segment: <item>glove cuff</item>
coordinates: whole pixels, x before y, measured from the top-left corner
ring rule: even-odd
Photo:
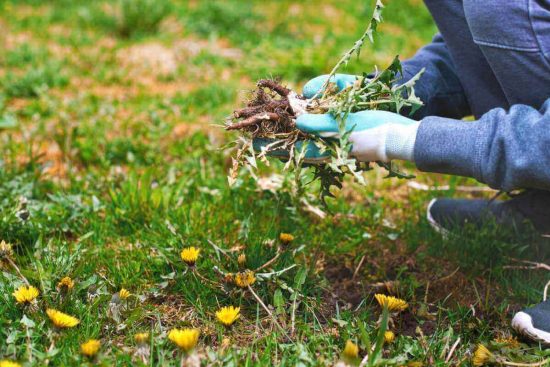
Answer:
[[[416,137],[420,122],[416,122],[407,125],[399,124],[389,124],[388,127],[385,144],[385,149],[386,157],[390,160],[396,159],[399,160],[414,161],[414,148]]]

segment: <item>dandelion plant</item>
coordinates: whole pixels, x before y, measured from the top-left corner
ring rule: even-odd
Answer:
[[[327,161],[314,167],[314,178],[321,183],[321,198],[332,196],[330,189],[333,185],[341,189],[344,175],[352,175],[360,184],[365,184],[362,173],[371,169],[370,162],[358,162],[350,153],[352,145],[349,139],[351,131],[346,130],[345,121],[350,113],[366,110],[384,110],[400,113],[406,107],[411,114],[422,106],[422,101],[414,94],[414,85],[421,75],[423,70],[405,83],[398,83],[402,76],[402,67],[397,55],[392,62],[385,70],[369,75],[365,74],[358,77],[354,84],[338,91],[331,78],[356,55],[358,57],[367,39],[372,43],[378,26],[382,19],[383,4],[381,0],[377,0],[370,23],[362,35],[334,66],[328,76],[327,80],[314,97],[308,100],[275,80],[260,80],[246,107],[235,111],[232,117],[226,122],[226,130],[241,130],[240,147],[233,159],[233,164],[228,178],[230,184],[234,184],[240,167],[245,165],[253,174],[257,167],[257,159],[267,163],[266,156],[274,152],[283,150],[289,153],[285,169],[294,169],[296,183],[299,188],[303,177],[300,171],[305,167],[304,162],[305,150],[308,144],[315,144],[323,152],[330,153]],[[296,129],[295,119],[302,113],[331,113],[337,120],[339,131],[339,138],[333,141],[308,135]],[[375,162],[389,171],[388,177],[410,178],[395,169],[391,163]],[[269,139],[270,143],[263,147],[261,152],[255,152],[252,143],[253,138]],[[298,188],[297,193],[303,192]]]

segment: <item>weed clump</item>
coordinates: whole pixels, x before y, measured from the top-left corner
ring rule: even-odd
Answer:
[[[355,82],[340,91],[333,82],[333,78],[340,67],[347,64],[353,55],[358,55],[367,38],[373,41],[373,35],[381,19],[382,3],[377,1],[371,22],[359,40],[344,55],[331,71],[320,91],[312,99],[307,99],[281,84],[278,80],[260,80],[245,108],[236,110],[226,124],[226,130],[239,130],[242,134],[240,147],[235,155],[229,177],[230,184],[234,183],[240,166],[246,166],[251,171],[256,169],[256,157],[265,162],[265,157],[271,153],[287,160],[286,169],[292,168],[295,172],[295,183],[298,188],[303,180],[301,171],[304,166],[308,144],[314,144],[321,154],[314,169],[314,178],[321,181],[321,199],[332,195],[330,190],[331,186],[341,187],[345,175],[352,175],[360,184],[365,184],[362,173],[370,169],[370,162],[359,162],[350,154],[352,145],[349,139],[350,132],[346,127],[345,121],[350,113],[366,110],[382,110],[400,113],[406,107],[412,115],[423,103],[414,93],[414,85],[421,75],[423,70],[405,83],[399,83],[402,76],[402,68],[398,57],[383,71],[369,75],[365,74],[356,78]],[[324,139],[306,134],[297,129],[295,121],[298,116],[304,113],[314,114],[329,113],[333,115],[338,124],[338,137],[333,139]],[[410,177],[395,170],[390,163],[375,162],[389,171],[388,177],[406,178]],[[260,138],[263,143],[260,152],[255,152],[252,140]],[[300,187],[296,192],[304,192]]]
[[[236,121],[229,122],[226,129],[231,130],[242,130],[250,133],[252,137],[267,137],[279,134],[291,134],[295,129],[295,119],[297,115],[291,104],[291,100],[295,98],[297,104],[305,99],[280,84],[275,80],[263,79],[257,82],[257,89],[252,92],[252,97],[245,108],[234,111],[233,116]]]
[[[4,78],[0,82],[0,86],[4,88],[5,95],[8,97],[23,98],[31,98],[39,96],[42,91],[49,88],[62,87],[66,86],[69,82],[68,77],[62,73],[61,66],[55,63],[51,63],[39,68],[32,67],[27,69],[25,73],[21,75],[11,72],[7,73]]]

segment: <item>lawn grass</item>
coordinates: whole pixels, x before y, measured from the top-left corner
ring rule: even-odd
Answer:
[[[0,0],[0,132],[3,151],[0,167],[0,239],[13,245],[12,259],[20,273],[8,262],[0,261],[0,359],[16,360],[27,366],[140,365],[134,334],[150,332],[150,357],[145,365],[178,366],[182,355],[166,336],[172,328],[197,327],[201,333],[195,355],[203,365],[252,366],[278,365],[293,366],[333,365],[340,359],[347,339],[356,342],[362,357],[376,344],[380,311],[373,294],[387,292],[409,301],[409,309],[395,319],[396,340],[381,350],[386,365],[469,366],[478,342],[516,362],[537,362],[549,355],[539,345],[495,343],[495,339],[515,336],[508,325],[514,311],[541,300],[546,274],[535,271],[506,269],[510,257],[548,260],[548,243],[528,236],[511,240],[494,228],[463,233],[445,240],[432,231],[423,214],[428,201],[436,196],[491,197],[491,192],[464,193],[456,189],[460,185],[477,186],[472,180],[419,173],[416,181],[429,185],[450,184],[450,191],[412,190],[405,181],[385,180],[380,169],[366,173],[367,188],[349,182],[329,203],[323,218],[303,206],[293,194],[292,178],[284,175],[280,161],[262,169],[263,187],[244,171],[233,188],[228,186],[227,177],[235,136],[222,130],[223,119],[243,100],[258,78],[276,76],[298,89],[310,78],[327,72],[364,29],[372,7],[370,3],[352,0],[314,2],[274,1],[137,1],[152,11],[137,17],[131,1],[37,0]],[[345,70],[355,74],[388,64],[396,53],[410,58],[437,30],[420,0],[388,1],[379,39]],[[26,280],[40,290],[36,310],[16,304],[12,293]],[[44,312],[51,307],[77,317],[81,323],[73,329],[57,330]],[[215,311],[228,304],[241,307],[241,318],[229,329],[216,321]],[[252,290],[238,288],[227,279],[243,269],[258,269]],[[79,345],[90,338],[102,340],[99,354],[93,361],[79,354]],[[194,268],[180,260],[181,249],[195,245],[201,252]],[[74,288],[65,294],[56,284],[66,275],[75,280]],[[280,233],[290,233],[296,238],[288,245],[280,241]],[[132,295],[119,303],[117,294],[123,287]],[[243,265],[237,261],[240,254],[247,256]]]

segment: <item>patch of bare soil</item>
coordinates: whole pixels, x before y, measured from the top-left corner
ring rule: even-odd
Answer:
[[[4,34],[0,35],[0,39],[3,43],[3,47],[7,50],[13,49],[25,44],[32,42],[32,35],[30,32],[8,33],[10,32],[3,33],[5,32],[0,32]],[[0,24],[3,30],[9,28],[4,24]]]
[[[398,249],[377,249],[358,260],[351,255],[333,259],[325,265],[323,273],[331,287],[325,294],[325,304],[334,305],[336,301],[341,306],[354,310],[366,298],[372,298],[376,292],[401,297],[405,290],[411,288],[411,284],[405,285],[408,279],[414,280],[415,295],[407,300],[411,306],[396,319],[396,330],[403,335],[416,335],[419,328],[424,335],[431,335],[437,328],[437,315],[440,307],[453,308],[460,306],[470,308],[476,320],[492,321],[497,325],[507,324],[506,316],[520,308],[512,305],[506,313],[498,312],[491,306],[502,303],[505,293],[498,284],[490,283],[485,276],[473,277],[445,259],[435,258],[424,259],[421,265],[416,262],[416,254]],[[491,299],[490,304],[486,305],[480,299],[480,295],[484,299]],[[397,280],[398,274],[402,274],[400,280]]]
[[[58,143],[52,140],[46,140],[32,146],[32,155],[42,166],[42,170],[43,178],[58,180],[62,180],[66,178],[68,167]],[[29,155],[19,155],[17,159],[17,164],[24,165],[29,163],[31,158]],[[22,138],[20,135],[18,138]]]
[[[336,301],[343,301],[348,304],[348,307],[353,307],[358,305],[371,291],[368,287],[367,282],[362,281],[353,277],[353,270],[343,266],[339,266],[335,264],[327,264],[324,275],[332,286],[332,294],[329,295],[332,304]]]
[[[118,61],[121,65],[129,70],[129,76],[138,77],[142,74],[147,73],[162,77],[166,77],[174,74],[177,70],[178,65],[175,52],[171,49],[164,46],[158,43],[148,43],[144,44],[140,44],[118,50],[116,57]]]
[[[244,54],[242,50],[237,48],[231,47],[231,44],[226,39],[217,39],[215,42],[188,37],[176,42],[173,48],[179,59],[185,59],[190,57],[194,57],[205,51],[213,55],[235,60],[239,60],[243,58]]]
[[[175,295],[163,295],[165,296],[154,298],[151,304],[156,309],[156,315],[150,315],[151,322],[156,322],[159,317],[162,324],[168,327],[175,325],[184,321],[186,321],[192,324],[197,318],[193,308],[181,296]]]
[[[406,311],[400,314],[396,321],[396,326],[397,330],[400,335],[409,336],[414,336],[418,334],[416,330],[420,329],[424,335],[431,335],[436,331],[437,327],[437,322],[432,318],[423,319],[423,318],[418,316],[415,311],[408,309]]]

